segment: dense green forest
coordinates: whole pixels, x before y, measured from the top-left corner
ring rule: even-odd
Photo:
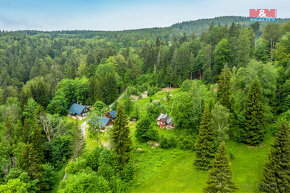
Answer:
[[[290,187],[289,168],[290,78],[290,20],[282,19],[272,23],[250,23],[249,18],[229,16],[178,23],[169,27],[121,31],[56,31],[52,32],[30,31],[0,32],[0,192],[147,192],[236,192],[288,192]],[[169,184],[163,184],[166,189],[158,189],[158,185],[151,181],[155,174],[161,176],[167,173],[171,162],[176,164],[175,159],[189,160],[184,165],[185,174],[201,177],[194,188],[188,185],[195,182],[186,182],[182,190],[177,183],[172,190]],[[78,120],[68,117],[70,106],[74,103],[89,105],[91,110],[86,120]],[[95,123],[110,110],[117,110],[117,116],[112,127],[103,133]],[[160,129],[155,120],[161,112],[172,117],[175,128],[172,130]],[[256,183],[247,191],[243,186],[249,176],[245,171],[246,165]],[[81,125],[88,122],[85,137],[81,131]],[[252,165],[238,158],[247,156]]]

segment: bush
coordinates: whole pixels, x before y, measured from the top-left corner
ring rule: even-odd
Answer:
[[[193,82],[192,80],[185,80],[182,84],[180,88],[180,91],[185,92],[187,92],[191,89]]]
[[[66,171],[67,171],[68,174],[75,174],[84,169],[87,167],[87,160],[81,157],[79,157],[76,161],[72,162],[69,163]]]
[[[133,86],[129,86],[126,90],[125,94],[130,96],[133,95],[138,95],[139,93],[137,88]]]
[[[100,166],[97,173],[100,176],[102,176],[109,182],[111,178],[113,178],[115,175],[115,171],[113,167],[106,163],[104,163],[101,165]]]
[[[116,192],[120,193],[123,192],[127,192],[128,188],[128,184],[124,181],[118,177],[117,176],[113,176],[110,180],[110,186],[112,190],[112,192]]]
[[[162,89],[158,87],[149,87],[148,90],[148,94],[147,92],[148,96],[152,96],[156,93]]]
[[[87,170],[76,174],[70,175],[68,177],[65,181],[61,183],[60,189],[59,192],[61,193],[80,192],[84,193],[101,192],[111,192],[111,190],[109,186],[109,184],[105,179],[104,177],[100,176],[97,175],[97,173],[91,170]]]
[[[106,107],[106,104],[104,102],[100,101],[96,101],[94,105],[94,108],[98,111],[100,111]]]
[[[147,105],[146,110],[148,115],[150,115],[151,119],[155,119],[153,120],[155,121],[157,117],[158,117],[161,112],[166,112],[166,109],[164,105],[163,106],[160,102],[152,103],[151,101],[151,103]]]
[[[168,149],[169,147],[168,139],[163,135],[161,135],[160,138],[159,143],[160,141],[160,147],[164,149]]]
[[[138,122],[137,122],[135,134],[136,138],[141,142],[145,142],[151,140],[158,140],[158,134],[157,130],[154,129],[154,126],[152,121],[150,117],[148,115],[144,117]]]
[[[164,149],[173,148],[175,148],[177,145],[177,141],[175,136],[173,135],[169,135],[171,136],[167,137],[163,135],[161,135],[160,138],[160,147]]]
[[[182,132],[179,137],[178,140],[178,145],[180,149],[186,150],[190,150],[194,151],[195,149],[196,135],[192,135],[191,133],[186,132]]]
[[[168,139],[169,146],[175,148],[177,145],[177,140],[175,136],[174,135],[170,135]]]
[[[99,161],[98,161],[101,149],[97,147],[98,148],[96,148],[92,151],[90,153],[86,154],[85,155],[87,162],[87,167],[88,165],[91,169],[92,167],[92,170],[97,171],[99,166]]]
[[[113,153],[109,150],[105,148],[101,148],[97,147],[91,152],[85,155],[86,157],[87,162],[87,166],[88,166],[93,169],[91,170],[98,171],[99,166],[100,166],[103,164],[107,164],[111,166],[115,165],[114,164],[114,157]]]
[[[133,180],[134,172],[134,167],[130,164],[129,164],[125,166],[121,172],[121,177],[123,181],[128,182],[132,181]]]
[[[134,119],[138,120],[140,115],[138,106],[136,104],[130,114],[131,121],[133,119]]]
[[[17,191],[21,190],[15,187],[19,185],[17,185],[20,180],[21,183],[25,183],[25,186],[28,192],[34,193],[38,191],[39,189],[37,185],[39,183],[39,179],[31,180],[27,172],[23,172],[23,171],[17,168],[12,168],[9,172],[4,178],[3,180],[8,183],[6,185],[2,185],[3,190],[11,185],[11,187],[15,188]],[[12,192],[15,192],[11,190],[13,189],[8,189]],[[17,182],[15,185],[14,182]],[[7,192],[9,192],[8,190],[7,188]],[[3,192],[5,192],[4,190]],[[1,190],[1,187],[0,189]],[[1,192],[3,191],[0,191]]]
[[[151,129],[148,129],[145,135],[145,136],[147,139],[147,141],[151,140],[156,141],[158,141],[159,137],[159,134],[157,130],[153,128],[149,128]]]
[[[44,183],[45,187],[42,188],[45,190],[52,190],[54,185],[56,181],[55,177],[56,171],[55,173],[54,168],[51,164],[47,163],[49,164],[43,164],[42,167],[44,171],[42,178],[42,179]]]

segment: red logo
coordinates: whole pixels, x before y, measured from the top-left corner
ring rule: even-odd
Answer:
[[[277,10],[275,9],[250,9],[250,18],[276,18],[277,16]]]

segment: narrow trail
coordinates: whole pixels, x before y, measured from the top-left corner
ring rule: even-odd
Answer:
[[[84,121],[81,126],[81,131],[83,138],[84,140],[85,138],[85,131],[86,133],[85,129],[87,124],[87,121]]]
[[[111,108],[115,102],[119,102],[124,96],[124,93],[122,93],[119,98],[110,105],[109,104],[109,108]]]

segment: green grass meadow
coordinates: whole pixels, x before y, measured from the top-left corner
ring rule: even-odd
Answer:
[[[165,150],[158,148],[152,149],[148,144],[142,146],[144,151],[139,153],[134,152],[133,155],[136,171],[136,184],[130,191],[134,193],[167,192],[188,192],[197,193],[202,192],[206,184],[208,172],[196,170],[193,164],[195,157],[195,152],[185,151],[174,149]],[[271,140],[269,136],[259,147],[251,147],[246,145],[231,141],[227,143],[227,148],[233,155],[231,162],[233,174],[233,181],[237,184],[238,188],[237,192],[241,193],[250,192],[258,192],[257,188],[261,178],[264,165],[267,159],[270,148],[269,144]]]
[[[131,137],[133,145],[133,150],[131,154],[131,158],[135,168],[136,174],[133,185],[128,192],[135,193],[169,193],[173,192],[184,193],[201,193],[206,185],[206,183],[208,176],[208,171],[202,171],[196,170],[193,164],[195,157],[195,152],[189,151],[184,151],[177,148],[171,149],[152,148],[151,145],[137,141],[134,135],[136,128],[136,123],[132,122],[129,122],[129,126],[131,133]],[[229,154],[231,154],[231,163],[233,175],[233,180],[238,187],[237,193],[251,193],[258,192],[258,185],[261,181],[263,168],[268,158],[268,154],[270,150],[273,137],[268,135],[267,135],[263,143],[258,146],[254,147],[233,141],[228,141],[226,145]],[[140,113],[145,113],[146,108],[146,104],[150,103],[150,96],[133,102],[140,108]],[[87,136],[86,139],[86,149],[89,151],[98,146],[99,144],[98,140]],[[166,91],[160,91],[151,97],[154,100],[158,100],[163,99],[167,95]],[[161,129],[156,125],[159,134],[168,135],[175,131],[169,131],[165,129]],[[109,142],[109,131],[101,134],[102,142]],[[172,95],[176,94],[178,89],[169,91]]]

